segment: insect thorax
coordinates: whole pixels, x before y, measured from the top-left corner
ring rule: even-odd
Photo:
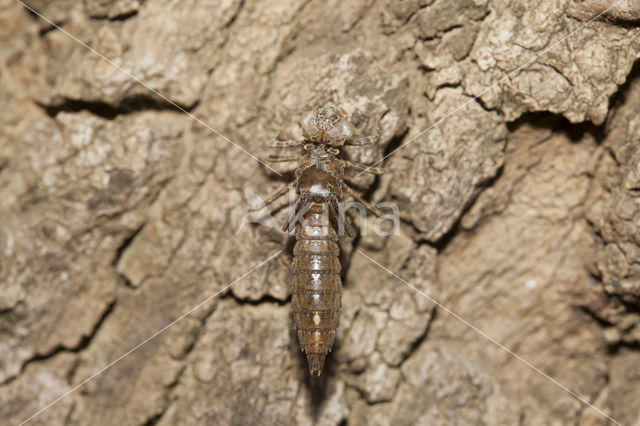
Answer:
[[[341,187],[344,177],[344,173],[343,168],[339,160],[333,155],[318,157],[310,152],[297,171],[298,181],[297,190],[302,195],[307,195],[317,199],[333,197],[340,198],[342,192]]]

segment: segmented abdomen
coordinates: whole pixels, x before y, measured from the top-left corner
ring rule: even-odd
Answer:
[[[339,320],[341,304],[341,286],[338,237],[321,203],[313,203],[304,216],[304,226],[298,222],[296,226],[296,240],[292,270],[292,305],[294,326],[302,349],[306,354],[311,374],[315,371],[320,375],[326,355],[331,349],[334,343]]]

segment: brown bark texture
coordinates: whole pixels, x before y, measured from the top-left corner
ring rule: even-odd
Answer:
[[[24,0],[0,0],[0,423],[40,425],[614,425],[640,425],[640,66],[640,3],[636,0],[353,0],[180,0]],[[377,145],[345,149],[352,160],[370,164],[388,153],[385,176],[350,176],[365,200],[396,203],[401,219],[398,235],[380,236],[372,232],[341,240],[342,308],[335,344],[320,378],[312,378],[292,327],[288,270],[292,260],[292,239],[270,227],[246,223],[250,193],[264,198],[290,181],[292,163],[270,163],[283,177],[250,157],[268,158],[267,140],[301,138],[300,116],[329,101],[341,106],[361,135],[381,134]],[[286,196],[273,208],[279,224],[286,215]],[[257,268],[279,249],[284,252]]]

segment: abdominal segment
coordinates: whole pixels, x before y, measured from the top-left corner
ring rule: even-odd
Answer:
[[[341,304],[341,286],[338,237],[320,203],[313,203],[304,216],[304,224],[296,224],[296,243],[294,249],[294,258],[291,272],[292,278],[292,299],[293,319],[299,342],[303,351],[307,357],[311,374],[321,374],[326,355],[331,349],[334,343],[339,320]]]

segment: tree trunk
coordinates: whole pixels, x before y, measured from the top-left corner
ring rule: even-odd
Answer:
[[[33,1],[0,0],[0,261],[0,418],[3,424],[82,425],[248,425],[252,424],[377,425],[521,424],[640,425],[640,66],[640,6],[633,0],[524,0],[186,1],[129,0]],[[287,214],[286,196],[273,206],[274,218],[256,223],[247,215],[257,196],[265,198],[293,179],[294,162],[262,163],[272,153],[267,140],[301,140],[300,118],[326,102],[342,108],[361,136],[380,135],[377,144],[343,149],[351,160],[372,165],[384,156],[385,176],[349,174],[350,182],[370,203],[393,202],[401,215],[397,234],[373,233],[376,217],[365,218],[367,232],[341,239],[342,309],[336,342],[319,379],[311,377],[291,324],[289,271],[292,255],[292,238],[276,229]],[[354,216],[354,229],[365,224]]]

